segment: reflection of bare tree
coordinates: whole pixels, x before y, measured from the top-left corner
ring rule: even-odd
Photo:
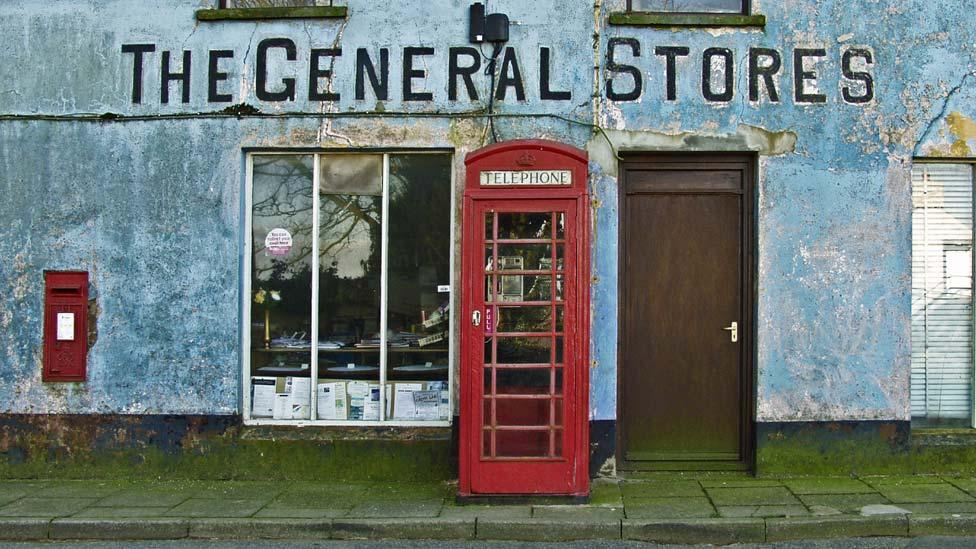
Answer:
[[[312,157],[301,155],[255,156],[253,171],[254,188],[253,219],[257,232],[270,230],[271,226],[287,228],[294,238],[295,248],[286,256],[267,259],[264,242],[259,233],[255,235],[253,250],[254,276],[262,280],[290,278],[308,269],[307,264],[312,251],[313,228],[312,223]],[[380,226],[379,203],[371,197],[323,194],[320,212],[320,257],[334,257],[355,246],[356,236],[368,238]]]

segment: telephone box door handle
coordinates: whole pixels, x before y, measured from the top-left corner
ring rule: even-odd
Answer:
[[[480,326],[481,320],[481,314],[480,310],[476,310],[472,312],[472,325],[476,327]]]

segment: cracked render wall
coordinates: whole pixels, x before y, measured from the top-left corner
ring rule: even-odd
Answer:
[[[463,155],[484,143],[483,119],[441,115],[483,109],[487,78],[479,71],[473,76],[481,100],[447,100],[447,49],[467,45],[467,2],[375,3],[350,0],[348,19],[268,22],[196,23],[192,12],[210,1],[149,2],[64,0],[46,3],[8,3],[0,7],[0,42],[7,53],[0,64],[0,330],[0,411],[16,413],[240,413],[239,333],[243,147],[454,147],[456,179],[461,182]],[[497,119],[499,139],[550,138],[590,149],[594,199],[591,419],[616,418],[617,162],[613,150],[749,150],[758,153],[758,247],[757,420],[766,422],[875,419],[908,420],[910,281],[910,166],[914,155],[972,157],[976,141],[976,33],[963,0],[921,1],[813,0],[754,1],[754,10],[767,16],[766,29],[662,29],[608,25],[609,13],[624,9],[624,2],[494,1],[488,7],[513,17],[512,38],[525,82],[525,101],[515,100],[513,88],[495,111],[525,116]],[[88,268],[97,302],[98,339],[89,355],[89,381],[84,384],[45,384],[40,381],[42,269]],[[296,43],[296,61],[287,61],[280,50],[270,55],[269,82],[297,78],[295,101],[269,102],[255,98],[256,48],[263,39],[278,37]],[[729,48],[735,63],[734,97],[726,102],[706,102],[701,93],[701,58],[704,48]],[[367,47],[375,62],[381,47],[390,48],[390,99],[355,99],[355,51]],[[770,47],[783,53],[783,70],[774,78],[781,100],[747,100],[749,47]],[[865,105],[842,100],[841,53],[852,46],[871,52],[874,99]],[[122,116],[212,112],[234,103],[246,103],[266,113],[303,115],[277,119],[247,117],[86,121],[46,120],[44,116],[111,113]],[[606,67],[610,38],[636,38],[642,50],[638,58],[619,48],[614,59],[640,68],[644,86],[637,100],[607,100],[605,80],[626,91],[631,77]],[[809,88],[827,95],[824,105],[794,102],[791,52],[797,48],[824,48]],[[321,89],[341,93],[339,102],[307,100],[308,56],[311,48],[343,48]],[[173,71],[182,64],[181,50],[192,51],[191,92],[186,104],[173,83],[169,104],[160,103],[160,56],[172,50]],[[415,90],[434,93],[430,101],[402,100],[402,46],[434,47],[434,55],[418,57]],[[220,91],[233,95],[232,103],[208,102],[207,54],[216,49],[233,51]],[[665,100],[664,63],[655,46],[688,46],[690,55],[677,60],[676,101]],[[120,51],[123,44],[153,44],[156,51],[146,54],[142,103],[132,103],[133,55]],[[552,48],[552,89],[571,91],[570,100],[540,101],[540,47]],[[607,135],[591,132],[594,116]]]

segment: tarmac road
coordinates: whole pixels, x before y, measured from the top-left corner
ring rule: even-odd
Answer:
[[[238,541],[176,540],[172,541],[69,542],[32,542],[0,543],[0,548],[37,548],[66,547],[88,549],[177,549],[190,548],[227,549],[243,547],[262,549],[287,549],[310,548],[333,549],[375,549],[391,547],[410,549],[439,549],[454,548],[477,549],[612,549],[675,548],[682,547],[705,548],[716,546],[706,545],[678,546],[626,541],[586,541],[555,543],[492,541],[412,541],[390,540],[366,541],[260,541],[254,540]],[[976,537],[952,537],[925,536],[913,538],[856,538],[731,545],[725,547],[739,549],[823,549],[836,548],[867,549],[959,549],[976,547]]]

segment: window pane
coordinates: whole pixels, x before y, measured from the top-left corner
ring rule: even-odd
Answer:
[[[311,313],[312,155],[258,155],[253,157],[252,206],[251,341],[251,374],[256,376],[251,383],[252,416],[280,419],[304,419],[309,418],[311,345]]]
[[[739,13],[743,12],[742,0],[631,0],[633,11],[672,12],[692,12],[715,13]]]
[[[320,160],[321,193],[372,195],[378,196],[382,194],[382,172],[383,168],[382,155],[348,154],[321,155]]]
[[[962,164],[919,164],[912,169],[912,302],[911,411],[913,419],[918,425],[945,426],[968,426],[971,420],[973,391],[972,383],[973,305],[972,295],[973,167]]]
[[[389,347],[387,359],[389,367],[388,378],[399,383],[441,383],[447,389],[449,354],[449,293],[438,289],[450,285],[451,160],[449,155],[390,155],[387,270]],[[439,410],[438,416],[425,418],[447,420],[449,412],[445,407]]]
[[[324,155],[320,157],[319,236],[319,343],[319,391],[333,384],[344,387],[346,402],[345,419],[375,421],[380,419],[379,379],[380,357],[380,327],[382,208],[382,156]],[[329,403],[319,400],[317,404],[329,407]],[[388,387],[387,394],[388,403],[392,395]],[[319,409],[319,417],[324,419],[323,411]]]

